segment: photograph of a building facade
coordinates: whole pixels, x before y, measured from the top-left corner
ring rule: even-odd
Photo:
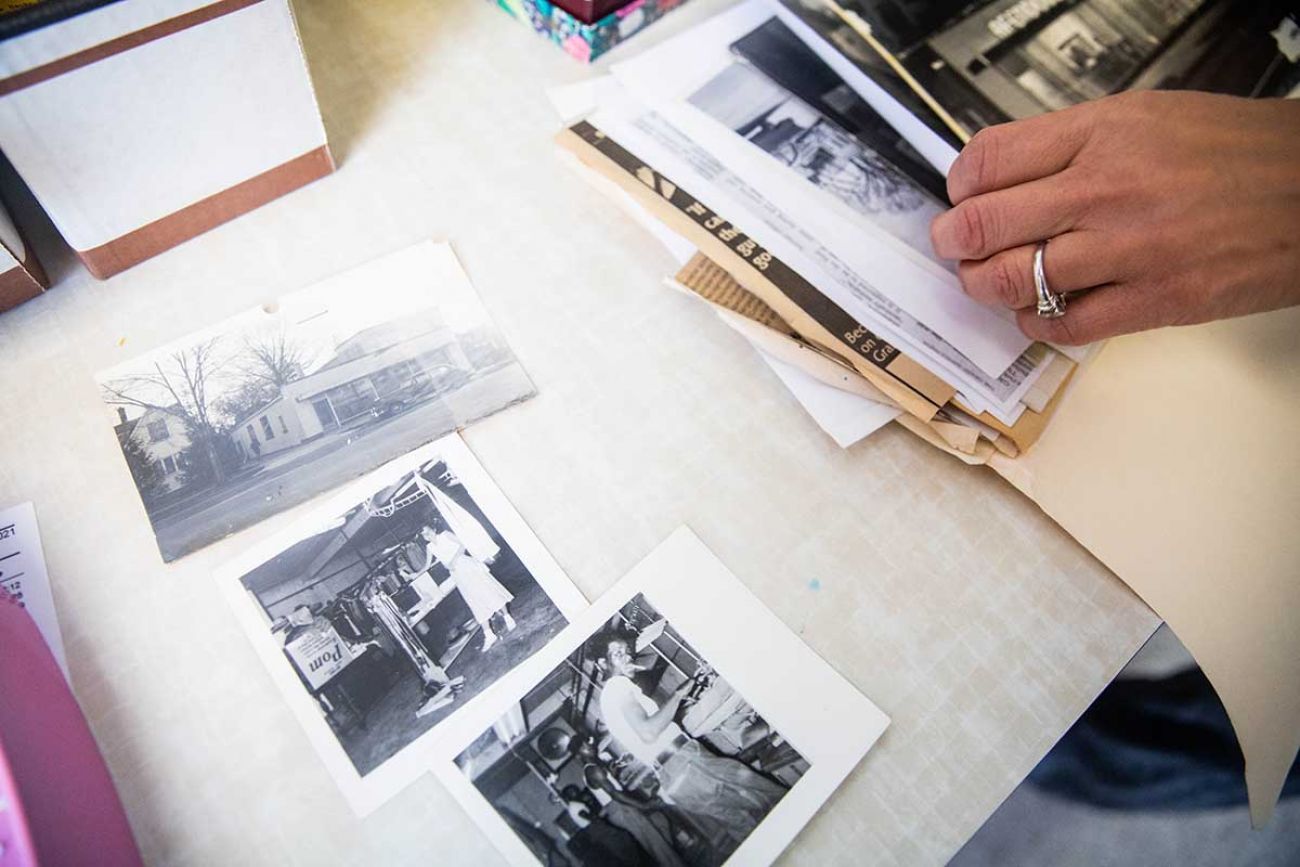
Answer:
[[[103,400],[114,409],[117,439],[154,528],[164,560],[181,556],[534,393],[532,384],[466,284],[470,297],[410,299],[410,293],[309,291],[293,302],[286,300],[272,320],[259,310],[236,317],[214,331],[180,342],[104,372],[99,378]]]

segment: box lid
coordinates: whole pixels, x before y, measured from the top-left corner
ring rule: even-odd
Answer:
[[[10,2],[0,2],[0,40],[23,34],[111,3],[121,2],[121,0],[10,0]]]

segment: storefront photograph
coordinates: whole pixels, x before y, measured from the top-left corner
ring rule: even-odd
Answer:
[[[596,633],[530,690],[456,758],[456,766],[543,865],[672,865],[676,867],[712,867],[727,860],[810,767],[809,762],[700,656],[640,593]]]
[[[111,366],[98,374],[101,399],[110,410],[113,430],[165,562],[180,557],[363,474],[400,455],[532,396],[536,388],[479,301],[449,246],[427,243],[403,250],[229,318],[212,327]]]
[[[561,612],[444,460],[430,460],[347,509],[324,530],[299,541],[243,576],[240,582],[263,611],[271,633],[360,776],[378,767],[536,651],[567,624]]]

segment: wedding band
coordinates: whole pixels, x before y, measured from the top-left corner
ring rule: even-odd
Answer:
[[[1036,247],[1033,262],[1033,278],[1037,300],[1036,312],[1039,317],[1050,319],[1062,317],[1066,310],[1066,303],[1064,298],[1050,289],[1045,273],[1044,256],[1048,241],[1040,241]]]

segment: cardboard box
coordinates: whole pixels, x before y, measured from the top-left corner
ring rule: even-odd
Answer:
[[[39,5],[0,18],[14,34],[0,43],[0,146],[66,240],[94,275],[104,279],[333,171],[334,167],[288,0],[122,0],[105,5],[99,0]],[[23,16],[37,16],[34,28],[23,27]],[[94,8],[61,18],[53,12]]]
[[[590,62],[651,23],[682,4],[685,0],[634,0],[592,23],[586,23],[559,6],[546,0],[493,0],[496,4],[521,21],[530,24],[536,32],[562,47],[568,54],[583,62]]]
[[[49,284],[45,273],[33,251],[5,209],[0,205],[0,313],[43,293]]]

